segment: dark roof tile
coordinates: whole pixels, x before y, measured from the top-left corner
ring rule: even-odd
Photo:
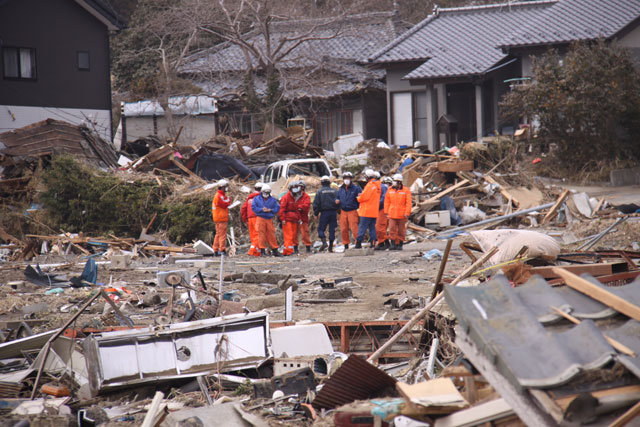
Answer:
[[[611,38],[634,21],[640,17],[640,0],[562,0],[543,12],[535,19],[529,22],[519,30],[502,38],[498,44],[505,47],[561,44],[579,40],[588,40],[601,37]]]

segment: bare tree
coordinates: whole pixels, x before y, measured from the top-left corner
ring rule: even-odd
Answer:
[[[240,48],[245,60],[245,90],[250,109],[261,110],[267,120],[273,123],[278,121],[283,104],[287,81],[287,69],[295,68],[296,63],[309,66],[309,57],[303,58],[298,51],[305,42],[334,39],[345,31],[341,23],[347,11],[337,5],[333,7],[325,7],[324,12],[329,11],[334,16],[304,20],[300,19],[313,14],[309,7],[308,2],[298,1],[285,2],[274,0],[211,0],[216,6],[210,10],[215,11],[207,23],[200,26],[201,30]],[[266,87],[264,96],[261,100],[255,92],[255,78],[258,74],[264,76]],[[277,31],[278,26],[296,26],[288,27],[286,32]]]
[[[115,63],[116,78],[131,80],[120,86],[139,94],[155,97],[165,112],[169,135],[175,138],[177,131],[169,101],[171,96],[193,92],[195,88],[190,83],[178,78],[177,71],[184,63],[185,59],[199,39],[204,18],[208,15],[209,1],[205,0],[140,0],[128,29],[124,31],[119,42],[120,48]],[[143,79],[136,79],[137,66],[146,67]]]

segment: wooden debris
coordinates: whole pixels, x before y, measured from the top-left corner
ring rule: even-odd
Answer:
[[[545,224],[555,215],[557,211],[568,196],[570,192],[569,190],[564,190],[558,198],[547,214],[545,216],[541,222],[541,224]]]
[[[560,267],[555,267],[551,270],[564,279],[567,285],[576,290],[624,314],[633,319],[640,321],[640,307],[633,304],[608,291],[597,286],[587,280]]]

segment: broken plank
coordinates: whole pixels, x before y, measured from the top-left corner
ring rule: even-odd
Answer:
[[[545,224],[546,223],[551,219],[568,196],[570,192],[568,191],[570,190],[564,190],[558,198],[555,203],[549,211],[545,216],[541,222],[541,224]]]
[[[157,245],[147,245],[143,248],[141,248],[145,250],[158,251],[175,252],[182,253],[196,253],[195,249],[190,248],[174,247],[165,246]]]
[[[419,205],[422,206],[426,204],[438,201],[440,198],[455,191],[460,188],[469,183],[469,180],[465,179],[437,194],[429,199],[425,201],[420,203]]]
[[[576,290],[622,313],[635,320],[640,321],[640,307],[635,305],[612,293],[607,290],[600,287],[579,276],[559,267],[555,267],[551,270],[564,279],[567,285]]]
[[[170,160],[175,165],[180,169],[189,175],[190,177],[202,182],[206,182],[204,179],[194,173],[181,163],[178,159],[173,156],[172,156]]]
[[[519,207],[520,204],[518,200],[514,197],[509,192],[505,190],[503,185],[499,184],[494,178],[488,175],[484,176],[485,181],[491,184],[498,185],[500,193],[508,200],[510,199],[514,207]]]

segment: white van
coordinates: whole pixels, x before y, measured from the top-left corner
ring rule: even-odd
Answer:
[[[287,177],[299,175],[304,176],[316,176],[320,177],[324,175],[331,176],[331,171],[327,162],[323,159],[316,158],[314,159],[301,159],[285,160],[272,163],[267,168],[261,178],[262,182],[266,183],[270,185],[274,183],[282,177],[288,178]]]

